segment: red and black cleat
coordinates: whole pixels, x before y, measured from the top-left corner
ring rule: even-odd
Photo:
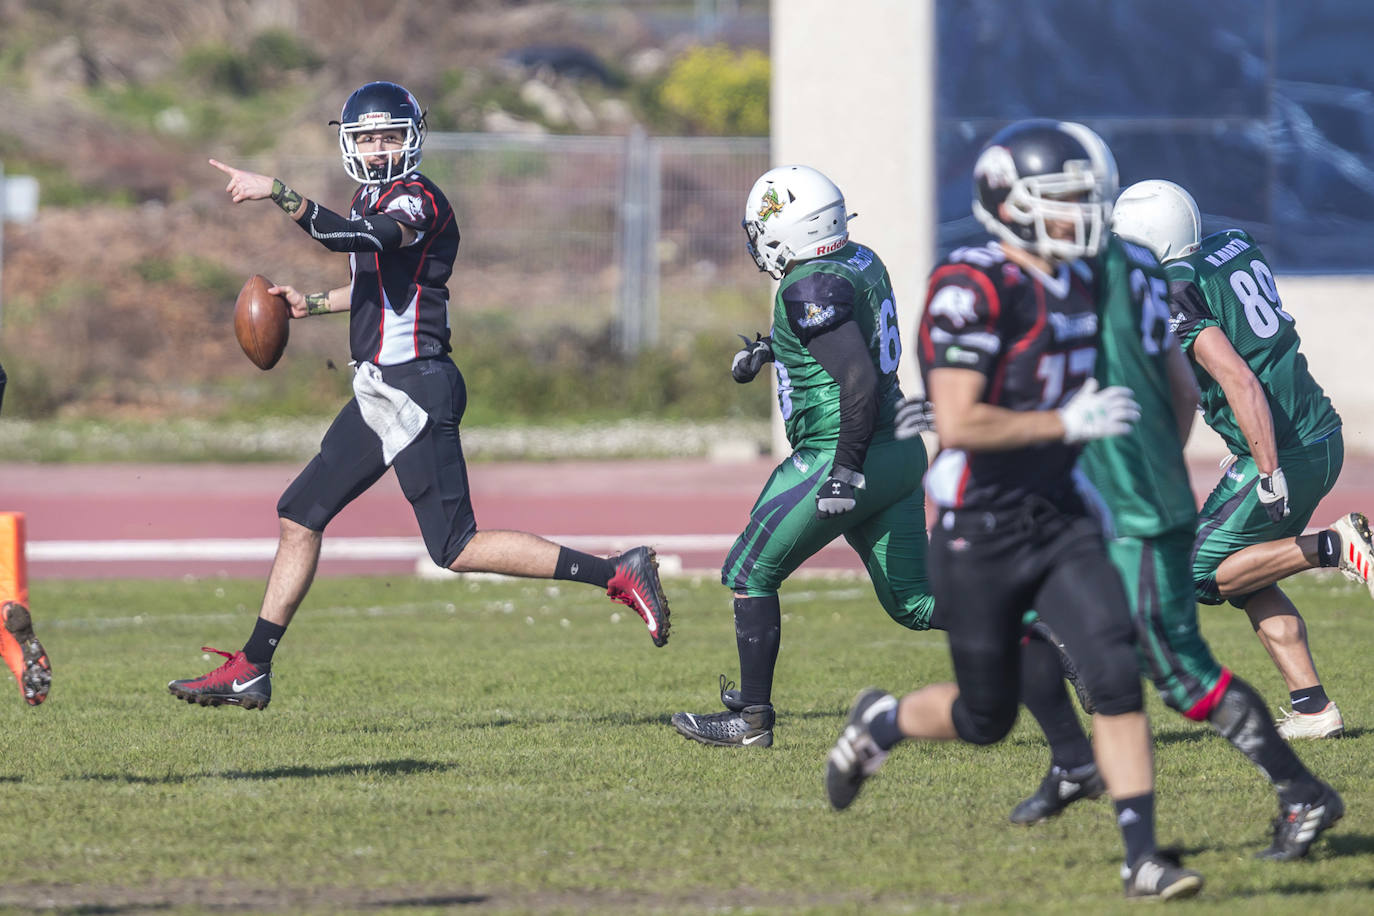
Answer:
[[[202,651],[216,653],[228,659],[223,665],[198,678],[171,681],[168,685],[169,691],[178,698],[204,706],[235,705],[248,709],[264,709],[271,700],[271,664],[256,665],[248,661],[243,652],[231,653],[209,647],[202,647]]]
[[[644,621],[655,646],[662,647],[668,642],[670,626],[670,610],[658,576],[656,555],[652,548],[640,546],[622,554],[614,560],[614,573],[607,586],[607,594],[612,599],[634,609]]]
[[[29,705],[39,705],[47,698],[51,683],[51,666],[45,650],[34,634],[30,612],[25,605],[14,601],[8,601],[0,605],[0,620],[8,640],[0,638],[0,654],[14,673],[23,697]]]

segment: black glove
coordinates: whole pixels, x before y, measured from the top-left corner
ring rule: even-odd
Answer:
[[[902,400],[898,406],[895,417],[895,439],[902,440],[912,438],[923,432],[935,430],[935,419],[933,402],[913,397]]]
[[[1260,474],[1257,487],[1258,498],[1272,522],[1279,522],[1290,514],[1288,503],[1288,490],[1285,476],[1281,468],[1276,468],[1272,474]]]
[[[852,510],[856,504],[855,490],[865,488],[865,481],[862,473],[840,466],[834,466],[830,476],[823,482],[817,495],[817,519],[824,519],[840,515]]]
[[[771,338],[756,334],[756,339],[752,342],[744,335],[739,335],[745,346],[735,354],[731,368],[731,375],[737,383],[745,383],[752,381],[765,364],[773,361],[773,353],[771,347]]]

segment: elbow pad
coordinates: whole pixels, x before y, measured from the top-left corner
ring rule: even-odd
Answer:
[[[311,200],[308,211],[298,223],[308,233],[328,249],[338,252],[374,252],[396,249],[402,247],[403,235],[400,224],[394,218],[381,214],[374,214],[357,219],[347,219]]]

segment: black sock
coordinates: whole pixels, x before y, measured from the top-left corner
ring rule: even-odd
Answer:
[[[1279,735],[1264,701],[1250,685],[1234,675],[1217,704],[1208,715],[1208,722],[1260,769],[1277,789],[1282,800],[1287,804],[1312,802],[1320,795],[1320,785],[1299,759],[1288,743]]]
[[[614,573],[614,563],[608,559],[560,547],[553,579],[558,580],[581,582],[605,589]]]
[[[1070,771],[1094,762],[1091,745],[1082,729],[1064,684],[1063,668],[1057,650],[1042,639],[1033,636],[1022,648],[1021,693],[1022,702],[1039,724],[1050,746],[1052,764]]]
[[[1126,850],[1126,865],[1131,868],[1142,858],[1155,851],[1156,847],[1154,824],[1154,793],[1150,792],[1145,794],[1126,799],[1114,800],[1118,825],[1121,831]]]
[[[1321,684],[1290,692],[1290,699],[1295,712],[1306,714],[1320,713],[1328,705],[1329,700]]]
[[[768,705],[771,701],[771,687],[780,641],[781,614],[778,595],[761,597],[735,597],[734,602],[734,616],[741,677],[740,698],[746,705]]]
[[[272,623],[260,617],[256,621],[254,629],[249,639],[243,648],[246,659],[253,664],[265,664],[270,663],[279,642],[286,630],[285,626]]]
[[[889,750],[905,738],[899,727],[897,722],[900,706],[899,704],[888,711],[874,717],[869,724],[869,731],[878,747],[883,750]]]
[[[1317,533],[1317,552],[1320,567],[1329,568],[1339,566],[1341,545],[1340,539],[1333,530],[1328,529]]]

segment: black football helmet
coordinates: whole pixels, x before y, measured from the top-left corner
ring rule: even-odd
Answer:
[[[378,81],[365,84],[350,95],[344,105],[338,122],[339,142],[345,169],[354,180],[366,184],[375,184],[390,181],[415,169],[421,161],[423,144],[426,133],[425,114],[416,98],[404,87],[392,82]],[[356,135],[381,130],[405,130],[403,146],[376,168],[368,168],[365,159],[369,155],[358,152]]]
[[[1108,146],[1092,131],[1082,124],[1045,119],[1019,121],[999,131],[980,152],[973,171],[974,196],[972,210],[982,225],[1001,240],[1051,260],[1064,261],[1095,255],[1103,242],[1117,188],[1117,167]],[[1073,239],[1052,237],[1046,227],[1049,222],[1068,224],[1073,227]]]

